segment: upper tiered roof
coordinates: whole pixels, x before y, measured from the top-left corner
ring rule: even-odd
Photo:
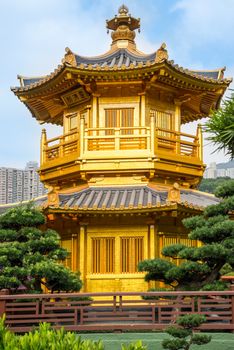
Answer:
[[[197,71],[186,69],[175,64],[173,60],[169,60],[168,53],[164,42],[160,48],[151,54],[144,54],[137,49],[135,42],[135,30],[140,28],[140,20],[135,18],[130,15],[127,7],[123,5],[119,9],[118,14],[112,19],[107,21],[107,29],[112,31],[112,42],[110,50],[103,55],[92,57],[85,57],[77,54],[67,47],[66,52],[61,64],[50,74],[39,77],[32,77],[18,76],[21,86],[12,88],[12,90],[26,105],[37,119],[44,122],[49,122],[57,124],[62,124],[63,99],[62,100],[61,95],[73,89],[81,86],[85,93],[90,94],[89,85],[98,82],[100,83],[128,81],[141,81],[145,84],[157,81],[158,83],[171,88],[176,88],[177,95],[180,88],[184,90],[182,94],[190,93],[190,91],[196,93],[195,99],[198,98],[196,105],[206,106],[200,112],[189,105],[190,115],[187,121],[195,120],[206,116],[211,108],[217,108],[221,98],[232,79],[224,79],[224,73],[225,67],[212,70]],[[185,122],[182,116],[182,122]]]
[[[175,64],[173,60],[164,59],[159,62],[157,55],[158,51],[148,55],[139,54],[138,52],[130,51],[127,49],[118,49],[114,51],[109,51],[104,55],[93,57],[88,57],[77,55],[67,48],[67,53],[65,56],[63,64],[59,66],[57,70],[50,75],[39,77],[28,77],[18,76],[21,84],[21,88],[13,88],[13,91],[26,91],[41,85],[56,76],[66,66],[72,65],[67,60],[68,55],[72,55],[74,58],[73,66],[83,70],[93,70],[97,71],[102,70],[108,71],[125,69],[142,68],[152,66],[156,66],[163,61],[170,67],[191,77],[204,81],[221,84],[230,83],[232,79],[223,79],[224,75],[225,67],[214,70],[201,71],[197,70],[197,71],[185,69]]]
[[[29,90],[41,85],[52,79],[61,72],[63,68],[71,66],[76,67],[82,70],[93,70],[97,71],[102,70],[108,71],[126,69],[137,69],[152,66],[156,66],[160,63],[164,62],[171,68],[184,74],[200,80],[212,83],[226,84],[231,82],[231,79],[224,79],[224,73],[225,67],[212,70],[191,70],[182,68],[175,64],[173,60],[168,60],[168,54],[164,42],[159,49],[153,53],[148,55],[137,50],[135,42],[135,34],[134,30],[140,28],[140,19],[133,18],[129,13],[128,8],[123,4],[119,9],[118,15],[117,15],[112,19],[107,21],[107,26],[108,30],[112,30],[112,42],[111,49],[103,55],[92,57],[85,57],[72,52],[69,48],[66,48],[66,53],[61,65],[52,73],[48,75],[39,77],[30,77],[18,76],[21,86],[17,88],[12,88],[13,92],[17,92]]]

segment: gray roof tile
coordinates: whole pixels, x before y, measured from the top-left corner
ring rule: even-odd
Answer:
[[[162,206],[167,204],[168,190],[159,191],[147,186],[113,186],[111,187],[90,187],[71,194],[59,194],[59,208],[66,210],[70,208],[78,208],[78,210],[84,210],[107,209],[111,210],[113,209],[118,210],[132,208],[142,208]],[[188,206],[204,208],[209,205],[217,204],[221,201],[212,195],[193,190],[186,190],[180,189],[181,199],[180,203],[184,206]],[[20,203],[13,203],[9,205],[0,205],[0,214],[3,213],[9,209],[22,204]],[[34,200],[35,206],[43,206],[47,200],[47,195]]]
[[[158,191],[147,186],[131,186],[127,187],[121,186],[123,187],[90,187],[79,192],[71,194],[60,194],[60,208],[69,207],[71,208],[75,206],[81,209],[115,209],[147,207],[150,206],[165,205],[167,200],[168,191]],[[181,190],[181,204],[186,205],[200,207],[205,207],[209,205],[219,203],[219,199],[208,194],[192,190]]]
[[[155,61],[155,57],[156,53],[155,53],[148,55],[139,55],[132,53],[126,49],[120,49],[113,52],[105,55],[94,57],[85,57],[77,55],[75,55],[77,65],[78,65],[82,64],[87,65],[91,64],[93,67],[98,65],[102,67],[109,66],[107,67],[112,67],[116,64],[120,68],[123,63],[127,68],[128,66],[129,68],[130,64],[134,64],[135,67],[139,62],[145,63],[148,61],[153,62]]]
[[[193,71],[191,70],[190,72],[197,75],[202,76],[209,78],[216,79],[216,81],[219,77],[220,71]]]
[[[203,192],[188,190],[181,190],[181,202],[183,203],[187,202],[188,203],[194,204],[192,205],[197,206],[205,207],[209,205],[218,204],[220,201],[220,199],[219,199],[214,196],[207,194]]]

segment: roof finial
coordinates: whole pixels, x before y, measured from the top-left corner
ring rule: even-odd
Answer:
[[[126,40],[132,44],[130,45],[135,45],[134,41],[135,35],[135,30],[140,28],[140,20],[139,18],[137,19],[131,16],[130,12],[129,14],[129,9],[124,4],[119,7],[118,12],[118,13],[115,17],[110,20],[106,20],[106,26],[108,30],[107,32],[109,32],[109,30],[112,30],[112,37],[113,41],[112,45],[124,40]]]
[[[128,7],[123,4],[123,5],[120,6],[118,10],[119,14],[123,16],[127,15],[129,11]]]

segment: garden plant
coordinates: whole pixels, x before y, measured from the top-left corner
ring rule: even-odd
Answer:
[[[193,344],[200,345],[208,344],[211,340],[211,336],[205,334],[199,333],[195,333],[194,330],[198,328],[206,320],[204,316],[195,314],[189,314],[191,315],[186,315],[178,317],[176,321],[177,326],[171,326],[166,329],[166,333],[167,333],[173,338],[169,339],[164,339],[162,343],[163,348],[169,350],[189,350]]]

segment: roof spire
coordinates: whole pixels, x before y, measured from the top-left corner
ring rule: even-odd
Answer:
[[[118,12],[119,14],[123,16],[128,14],[129,10],[128,11],[127,5],[126,7],[123,3],[122,6],[119,7]]]
[[[136,47],[134,40],[135,38],[135,31],[137,28],[139,32],[140,30],[140,20],[139,18],[137,19],[131,16],[130,12],[129,14],[129,9],[124,4],[118,8],[118,15],[114,15],[116,16],[110,20],[106,20],[107,33],[110,30],[114,31],[111,33],[112,39],[112,47],[115,48],[125,48],[129,46],[135,49]]]

